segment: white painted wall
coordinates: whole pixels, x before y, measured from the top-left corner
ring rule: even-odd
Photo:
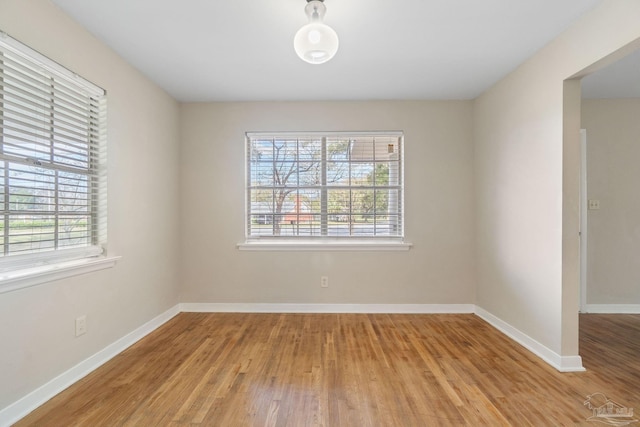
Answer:
[[[588,210],[587,304],[640,304],[640,209],[640,98],[624,99],[587,99],[582,102],[582,125],[587,131],[588,199],[600,199],[600,210]]]
[[[109,254],[123,256],[115,268],[0,295],[0,410],[178,303],[177,268],[178,215],[178,104],[46,0],[1,0],[0,5],[0,28],[10,35],[106,89],[108,94],[109,206]],[[88,334],[74,338],[74,318],[83,314],[87,316]]]
[[[578,310],[578,211],[579,119],[579,92],[574,85],[564,86],[563,81],[620,48],[640,37],[640,2],[633,0],[621,0],[604,2],[475,101],[474,106],[474,122],[477,255],[478,275],[477,304],[561,356],[574,356],[578,354],[577,314]],[[563,99],[566,90],[569,99]]]
[[[182,302],[223,303],[265,303],[458,304],[473,303],[475,299],[473,209],[471,102],[353,102],[185,104],[181,108],[181,202],[183,222],[182,235]],[[406,238],[415,245],[409,252],[240,252],[235,246],[244,240],[245,148],[244,135],[245,131],[314,131],[401,130],[405,132],[406,190]],[[330,286],[326,290],[320,287],[321,275],[329,276]]]

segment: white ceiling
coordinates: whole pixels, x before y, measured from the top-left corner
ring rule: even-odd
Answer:
[[[311,65],[299,60],[293,49],[293,35],[306,21],[305,0],[172,0],[51,0],[179,101],[280,100],[456,99],[472,99],[506,75],[602,0],[326,0],[327,11],[325,22],[336,30],[340,38],[340,48],[335,58],[323,65]]]

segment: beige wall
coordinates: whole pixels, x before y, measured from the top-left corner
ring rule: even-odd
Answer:
[[[634,0],[607,1],[474,102],[352,102],[188,104],[180,106],[45,0],[0,0],[0,29],[107,89],[109,100],[109,253],[124,258],[112,269],[0,295],[0,405],[1,409],[179,302],[252,303],[370,303],[477,304],[562,356],[577,354],[577,234],[575,133],[578,129],[575,84],[565,87],[562,81],[640,36],[640,2]],[[244,131],[365,130],[404,130],[406,139],[406,236],[415,245],[409,252],[240,252],[235,245],[243,240],[244,178]],[[73,335],[73,319],[86,313],[89,333],[77,339]],[[328,290],[318,286],[321,274],[331,277]]]
[[[638,260],[640,253],[640,193],[638,189],[640,179],[640,99],[591,99],[582,101],[582,125],[587,131],[588,199],[600,199],[600,210],[588,210],[587,304],[640,304],[640,264]]]
[[[471,102],[426,102],[324,102],[302,103],[230,103],[188,104],[181,107],[181,154],[183,167],[181,172],[182,240],[182,302],[245,303],[315,303],[456,304],[473,303],[475,298],[473,210]],[[406,238],[415,245],[409,252],[246,252],[235,249],[244,239],[244,132],[249,131],[297,131],[400,130],[405,132]],[[320,288],[320,275],[329,275],[330,288]]]
[[[116,56],[46,0],[0,0],[0,28],[10,35],[106,89],[108,93],[109,205],[109,254],[123,257],[114,268],[0,295],[0,409],[5,407],[178,303],[177,270],[178,212],[178,104]],[[74,319],[83,314],[87,316],[88,334],[74,338]]]
[[[633,0],[621,0],[604,2],[496,85],[474,101],[475,182],[478,281],[477,304],[561,356],[577,356],[578,268],[578,208],[578,151],[575,146],[578,141],[579,93],[572,84],[567,87],[569,100],[563,98],[565,88],[563,81],[611,53],[640,37],[640,2]]]

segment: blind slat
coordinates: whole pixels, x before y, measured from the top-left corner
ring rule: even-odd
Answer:
[[[61,108],[53,102],[46,102],[24,96],[20,93],[7,91],[6,80],[2,80],[6,84],[0,87],[0,96],[4,99],[3,104],[7,110],[16,113],[23,113],[28,117],[54,117],[62,123],[74,124],[82,129],[87,128],[96,133],[96,124],[99,120],[98,112],[90,111],[90,114],[84,115],[75,114],[75,111]]]
[[[50,130],[52,126],[52,121],[56,126],[56,130],[60,130],[60,133],[69,134],[84,138],[88,135],[95,138],[99,133],[94,127],[89,120],[71,122],[65,119],[63,115],[59,114],[44,114],[40,111],[28,109],[11,102],[7,97],[3,97],[3,102],[0,106],[0,113],[2,113],[4,121],[9,121],[28,124],[39,129]]]
[[[99,100],[94,96],[86,96],[82,93],[63,90],[62,80],[50,77],[43,79],[35,79],[10,70],[5,69],[0,71],[0,79],[4,81],[12,81],[11,86],[6,88],[6,95],[20,96],[22,100],[27,100],[37,104],[52,103],[57,105],[74,116],[82,117],[86,117],[99,109]],[[7,61],[5,56],[3,63],[6,67]]]

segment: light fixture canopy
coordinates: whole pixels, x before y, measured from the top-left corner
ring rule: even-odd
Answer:
[[[322,64],[332,59],[338,50],[339,42],[336,32],[330,27],[322,22],[326,11],[326,7],[323,2],[325,0],[308,0],[305,10],[310,22],[299,29],[294,38],[294,48],[298,56],[303,60],[312,64]]]

